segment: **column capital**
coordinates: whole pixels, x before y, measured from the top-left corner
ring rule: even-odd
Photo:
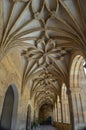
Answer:
[[[75,93],[80,93],[81,89],[78,87],[75,88],[67,89],[66,94],[69,95],[72,93],[74,94]]]
[[[71,88],[70,92],[71,90],[71,93],[80,93],[81,89],[78,87],[74,87],[76,88]]]

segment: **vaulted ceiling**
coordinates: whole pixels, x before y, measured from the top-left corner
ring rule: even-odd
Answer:
[[[50,103],[52,104],[54,103],[56,99],[58,94],[60,94],[62,84],[65,83],[67,87],[69,83],[69,79],[69,68],[70,58],[73,52],[77,51],[83,55],[84,57],[86,54],[86,40],[85,36],[86,32],[86,13],[85,15],[86,0],[0,0],[0,4],[2,4],[1,14],[0,15],[2,16],[0,28],[2,29],[2,31],[0,35],[0,59],[2,59],[10,49],[18,46],[19,50],[21,54],[21,59],[24,67],[23,74],[22,89],[21,91],[23,92],[25,87],[29,80],[30,82],[31,80],[31,93],[30,97],[35,98],[35,102],[41,106],[42,105],[46,103]]]

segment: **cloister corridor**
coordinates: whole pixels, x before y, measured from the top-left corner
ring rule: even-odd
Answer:
[[[84,126],[86,130],[86,0],[0,0],[0,130],[35,130],[54,130],[79,130],[84,128]]]

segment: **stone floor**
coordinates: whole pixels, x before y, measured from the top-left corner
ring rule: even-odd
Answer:
[[[46,125],[42,125],[44,126],[40,126],[35,130],[55,130],[57,129],[52,126]]]

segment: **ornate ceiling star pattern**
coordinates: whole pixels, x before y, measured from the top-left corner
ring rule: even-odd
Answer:
[[[4,10],[4,16],[2,20],[2,27],[3,29],[1,34],[0,35],[0,60],[5,56],[8,51],[13,48],[18,46],[21,48],[22,52],[22,59],[24,59],[25,57],[26,63],[24,67],[25,67],[23,72],[22,91],[24,91],[24,87],[25,87],[29,80],[36,82],[39,82],[35,85],[40,89],[41,85],[41,82],[50,82],[53,79],[61,83],[57,86],[61,87],[63,81],[67,86],[68,84],[69,83],[65,80],[68,78],[68,66],[69,58],[71,54],[72,51],[77,51],[86,57],[86,40],[85,36],[86,32],[86,19],[85,10],[82,3],[84,2],[84,7],[86,4],[86,0],[74,0],[70,0],[69,3],[65,0],[6,0],[2,0],[4,7],[1,9]],[[45,69],[53,76],[48,81],[45,79],[39,80],[39,76],[45,73]],[[51,99],[51,101],[55,99],[54,95],[53,99],[50,93],[47,98],[49,97],[50,94]],[[36,97],[40,100],[40,104],[43,100],[38,98],[39,96]],[[42,87],[46,88],[44,84],[43,83]],[[52,92],[52,87],[50,87],[50,88]],[[37,79],[37,81],[33,80]],[[68,61],[64,60],[67,59]],[[71,7],[69,6],[72,5]],[[33,89],[33,84],[32,87]],[[43,93],[42,96],[44,95]]]

